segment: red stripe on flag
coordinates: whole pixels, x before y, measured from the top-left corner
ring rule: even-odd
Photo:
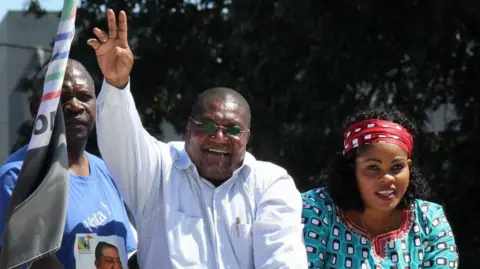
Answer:
[[[71,13],[70,19],[75,19],[77,10],[77,7],[74,7],[73,10],[72,15]]]
[[[43,96],[41,101],[44,102],[42,101],[47,101],[53,99],[54,99],[60,96],[62,92],[61,88],[60,90],[53,92],[48,93],[44,95]]]

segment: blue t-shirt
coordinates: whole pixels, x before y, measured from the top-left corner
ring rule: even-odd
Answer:
[[[95,268],[95,247],[102,241],[115,246],[124,269],[127,267],[128,254],[136,250],[136,240],[133,229],[129,221],[122,197],[112,179],[103,161],[94,155],[86,153],[89,161],[90,171],[90,176],[84,177],[69,173],[69,192],[66,224],[61,248],[57,253],[58,258],[65,268]],[[28,148],[24,147],[10,156],[0,169],[0,248],[3,240],[2,235],[8,205]]]

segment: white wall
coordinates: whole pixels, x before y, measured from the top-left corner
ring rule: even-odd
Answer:
[[[58,24],[58,18],[57,13],[48,13],[44,16],[38,19],[31,15],[25,16],[23,12],[19,11],[9,11],[0,24],[0,162],[3,162],[9,154],[11,149],[17,138],[17,130],[23,121],[30,118],[27,101],[28,101],[28,95],[22,92],[16,91],[21,78],[35,71],[35,67],[41,59],[42,54],[36,52],[43,47],[51,50],[51,43],[57,30]],[[31,49],[12,47],[17,45],[31,47]],[[50,57],[48,51],[46,57]]]

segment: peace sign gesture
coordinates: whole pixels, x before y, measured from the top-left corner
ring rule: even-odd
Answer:
[[[125,11],[120,11],[118,18],[118,27],[114,11],[110,9],[107,12],[108,25],[109,31],[108,35],[100,29],[95,27],[92,31],[97,38],[90,38],[87,42],[95,51],[98,63],[100,68],[107,83],[117,88],[124,88],[129,81],[129,77],[133,64],[133,54],[128,45],[127,24],[127,19]]]

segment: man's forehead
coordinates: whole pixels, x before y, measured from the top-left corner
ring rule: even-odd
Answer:
[[[238,101],[234,99],[223,98],[214,99],[209,101],[204,104],[202,114],[207,115],[213,116],[217,115],[222,118],[226,117],[239,119],[243,117],[245,113],[245,109]]]
[[[86,71],[81,68],[77,66],[70,66],[66,71],[64,79],[64,84],[73,84],[73,86],[86,86],[85,88],[89,90],[90,91],[95,92],[94,85],[90,81],[89,76],[86,72]]]
[[[112,247],[109,246],[105,247],[103,251],[105,255],[105,256],[112,255],[116,255],[118,253],[117,249],[113,247]]]
[[[80,67],[80,66],[72,64],[68,65],[65,71],[65,77],[82,78],[88,78],[88,75],[85,69]]]
[[[238,111],[243,111],[244,109],[242,105],[234,98],[227,96],[223,97],[221,97],[215,98],[204,103],[204,109],[207,110],[219,110]]]
[[[77,77],[86,78],[87,76],[86,72],[77,66],[73,65],[70,65],[68,69],[67,67],[66,74],[67,74],[72,77],[77,78]]]

